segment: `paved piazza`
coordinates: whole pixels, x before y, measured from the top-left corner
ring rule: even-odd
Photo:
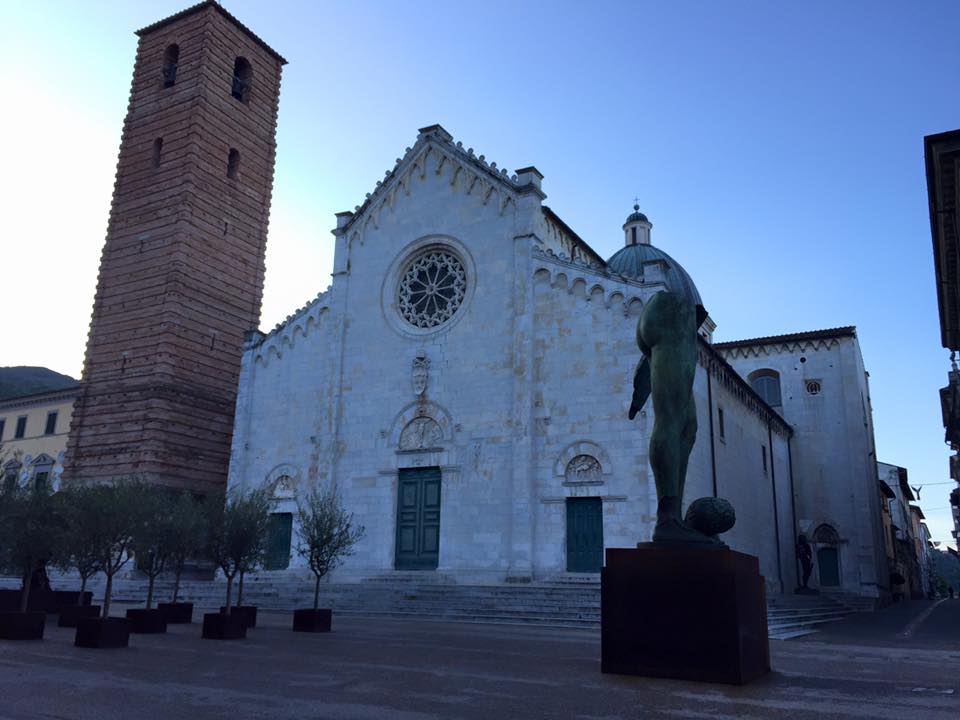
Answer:
[[[0,643],[0,718],[20,720],[46,718],[128,719],[217,718],[348,718],[406,720],[442,718],[792,718],[951,719],[960,718],[960,600],[942,602],[918,625],[912,621],[932,604],[918,603],[850,621],[802,640],[771,642],[774,671],[769,677],[744,688],[604,675],[599,672],[599,637],[596,631],[335,617],[335,631],[328,635],[295,634],[288,630],[289,616],[267,613],[245,642],[201,641],[199,625],[173,626],[165,636],[132,636],[130,649],[106,651],[73,648],[72,631],[51,627],[44,642]]]

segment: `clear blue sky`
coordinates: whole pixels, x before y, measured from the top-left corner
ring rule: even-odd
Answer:
[[[415,138],[417,127],[439,122],[467,146],[510,169],[534,163],[545,175],[546,202],[605,257],[621,246],[620,226],[636,194],[654,224],[653,241],[685,264],[718,324],[717,340],[856,324],[871,379],[879,458],[909,468],[913,485],[948,481],[936,389],[946,382],[947,354],[940,348],[923,164],[923,135],[960,127],[959,2],[934,2],[462,2],[438,3],[227,0],[224,5],[288,59],[281,96],[275,190],[262,324],[269,327],[329,284],[334,212],[355,207]],[[5,2],[0,9],[5,167],[0,187],[5,225],[5,304],[6,340],[0,348],[0,365],[36,364],[79,375],[135,51],[134,30],[181,9],[191,1],[89,2]],[[949,539],[948,484],[925,488],[922,503],[935,539]]]

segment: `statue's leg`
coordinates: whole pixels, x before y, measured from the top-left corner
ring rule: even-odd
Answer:
[[[698,427],[695,402],[691,393],[690,398],[687,404],[686,421],[681,434],[679,465],[678,477],[677,482],[679,489],[678,495],[682,498],[683,496],[689,460],[690,455],[694,446]]]

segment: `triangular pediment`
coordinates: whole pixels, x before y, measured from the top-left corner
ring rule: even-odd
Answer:
[[[464,148],[462,142],[454,142],[452,137],[440,124],[421,128],[414,147],[407,148],[404,154],[376,185],[374,189],[353,212],[339,214],[345,220],[335,231],[336,235],[347,234],[351,241],[362,236],[368,226],[379,227],[379,219],[384,211],[395,207],[410,190],[415,180],[425,178],[428,172],[448,176],[451,190],[475,197],[478,201],[502,214],[517,203],[520,194],[540,190],[527,183],[521,184],[516,174],[510,175],[505,168],[498,168],[497,162],[488,162],[484,156],[475,154],[473,148]]]

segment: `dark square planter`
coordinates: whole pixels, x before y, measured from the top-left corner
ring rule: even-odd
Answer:
[[[0,589],[0,612],[15,612],[19,611],[20,603],[20,590],[4,589]]]
[[[76,647],[99,648],[113,648],[128,647],[130,630],[130,623],[126,618],[111,617],[107,618],[78,618],[77,627],[75,642]]]
[[[58,623],[58,627],[76,627],[79,618],[92,617],[99,617],[101,609],[100,605],[74,605],[62,607],[59,614]]]
[[[158,603],[158,608],[166,613],[166,620],[168,624],[187,624],[192,623],[193,607],[193,603]]]
[[[315,633],[324,632],[330,632],[331,628],[332,614],[332,609],[299,609],[294,611],[293,627],[293,631],[298,632],[311,632]]]
[[[231,615],[240,617],[246,628],[256,628],[257,606],[233,606],[230,611]],[[225,606],[221,606],[220,611],[223,613],[227,612]]]
[[[157,609],[147,609],[140,608],[136,609],[128,609],[125,616],[130,623],[130,632],[142,634],[158,634],[165,633],[167,629],[167,624],[166,615],[163,610]]]
[[[204,615],[202,634],[203,639],[216,639],[220,640],[239,639],[246,637],[246,627],[243,623],[241,617],[237,615],[228,615],[221,613],[208,613]]]
[[[83,601],[79,604],[80,596],[80,591],[53,591],[50,606],[47,608],[48,612],[54,612],[58,613],[64,608],[68,606],[85,605],[90,605],[92,602],[92,592],[86,590],[83,594]]]
[[[27,640],[42,639],[45,625],[46,614],[42,612],[0,612],[0,639],[15,640]]]

